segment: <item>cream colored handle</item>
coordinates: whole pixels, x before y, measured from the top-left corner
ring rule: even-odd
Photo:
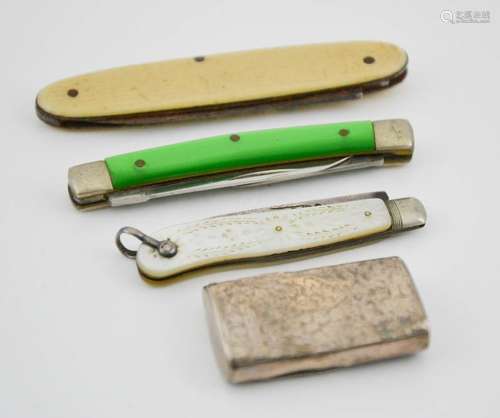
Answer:
[[[379,42],[347,42],[287,47],[248,51],[174,60],[111,69],[70,78],[49,85],[40,92],[37,98],[37,106],[46,119],[73,119],[114,118],[135,115],[145,115],[166,112],[182,112],[199,108],[224,107],[231,105],[275,100],[281,98],[291,99],[313,93],[350,88],[388,79],[404,70],[407,62],[406,53],[395,45]]]
[[[151,236],[161,242],[169,238],[177,247],[177,254],[171,258],[163,257],[153,247],[143,244],[139,247],[136,260],[140,272],[145,276],[152,279],[163,279],[180,273],[207,266],[240,260],[251,259],[286,253],[293,251],[304,250],[364,237],[388,230],[392,224],[392,219],[383,200],[374,198],[318,206],[281,209],[271,209],[260,212],[223,216],[166,228]]]

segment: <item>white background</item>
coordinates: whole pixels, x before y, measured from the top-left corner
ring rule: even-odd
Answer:
[[[499,248],[500,204],[498,196],[500,31],[497,5],[491,2],[409,2],[405,5],[394,1],[174,1],[2,1],[0,14],[1,76],[0,341],[0,417],[280,417],[500,417],[499,380],[500,261]],[[281,379],[266,383],[236,386],[226,383],[218,371],[209,343],[201,297],[203,285],[265,272],[300,269],[393,255],[402,256],[412,272],[429,316],[432,333],[430,349],[414,357],[304,377]],[[65,130],[47,126],[35,117],[34,98],[40,87],[63,77],[114,66],[234,50],[354,39],[391,41],[407,49],[410,58],[408,78],[400,85],[360,100],[265,114],[145,128]],[[414,160],[405,167],[371,170],[246,190],[190,195],[133,207],[80,213],[73,208],[66,194],[66,171],[69,166],[128,151],[228,132],[317,123],[401,117],[411,119],[417,139]],[[152,285],[139,279],[133,262],[122,257],[113,245],[114,234],[121,226],[132,225],[149,232],[171,224],[249,208],[384,189],[393,197],[416,196],[425,203],[429,216],[426,228],[358,249],[261,268],[216,271],[171,285]],[[445,24],[440,21],[441,10],[490,10],[492,21],[488,24]]]

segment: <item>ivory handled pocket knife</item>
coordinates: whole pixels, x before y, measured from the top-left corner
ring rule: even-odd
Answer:
[[[131,227],[124,227],[118,231],[115,241],[120,251],[129,258],[135,258],[139,272],[143,277],[154,280],[166,279],[182,273],[210,266],[248,261],[264,261],[359,244],[386,237],[396,233],[423,227],[426,222],[426,212],[420,201],[414,198],[389,199],[385,191],[323,200],[310,201],[219,216],[164,228],[151,236]],[[131,235],[141,241],[137,251],[129,249],[122,243],[123,234]]]
[[[51,84],[40,91],[36,99],[37,114],[43,121],[56,126],[120,125],[148,124],[201,118],[276,107],[287,107],[334,100],[360,98],[365,93],[385,88],[401,81],[406,75],[408,58],[404,50],[392,44],[381,42],[364,42],[358,41],[285,47],[202,56],[109,69],[65,79]]]
[[[108,157],[104,160],[87,163],[71,167],[68,174],[69,195],[79,209],[92,209],[141,203],[152,199],[192,192],[231,187],[240,187],[266,184],[342,171],[381,166],[407,162],[411,159],[414,146],[412,127],[406,120],[363,121],[307,126],[228,134]]]

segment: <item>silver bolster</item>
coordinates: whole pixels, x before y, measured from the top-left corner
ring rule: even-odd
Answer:
[[[376,149],[376,153],[385,155],[385,164],[395,164],[409,161],[412,157],[414,149],[414,137],[413,130],[409,122],[403,119],[393,119],[389,120],[374,121],[373,123]]]
[[[68,172],[68,184],[70,193],[73,200],[78,204],[88,204],[102,201],[107,199],[107,195],[113,191],[113,187],[107,167],[104,161],[96,161],[71,167]]]
[[[386,205],[392,218],[392,231],[396,232],[414,229],[416,228],[423,227],[426,223],[427,215],[423,205],[417,198],[403,198],[386,201]]]

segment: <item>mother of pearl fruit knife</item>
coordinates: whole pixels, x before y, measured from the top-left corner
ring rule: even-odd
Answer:
[[[375,122],[365,121],[308,126],[229,134],[129,153],[75,166],[69,169],[69,192],[71,198],[78,208],[91,209],[140,203],[155,198],[228,187],[237,187],[266,184],[329,173],[410,161],[413,151],[413,134],[410,124],[405,120],[385,120]]]
[[[129,258],[135,258],[139,272],[143,277],[154,280],[166,279],[179,274],[208,266],[249,261],[264,261],[285,256],[292,256],[345,246],[349,246],[387,237],[392,234],[425,226],[426,213],[422,204],[415,197],[390,200],[384,191],[364,194],[323,200],[311,201],[224,215],[165,228],[150,236],[130,227],[121,228],[116,235],[116,243],[120,251]],[[142,242],[136,252],[128,248],[122,242],[122,234],[132,235]]]
[[[406,73],[408,59],[406,53],[397,46],[382,42],[343,42],[275,48],[196,57],[109,69],[65,79],[51,84],[40,91],[36,100],[37,113],[42,120],[52,125],[63,126],[148,124],[201,118],[262,108],[290,106],[341,99],[361,98],[364,93],[385,88],[402,80]]]

